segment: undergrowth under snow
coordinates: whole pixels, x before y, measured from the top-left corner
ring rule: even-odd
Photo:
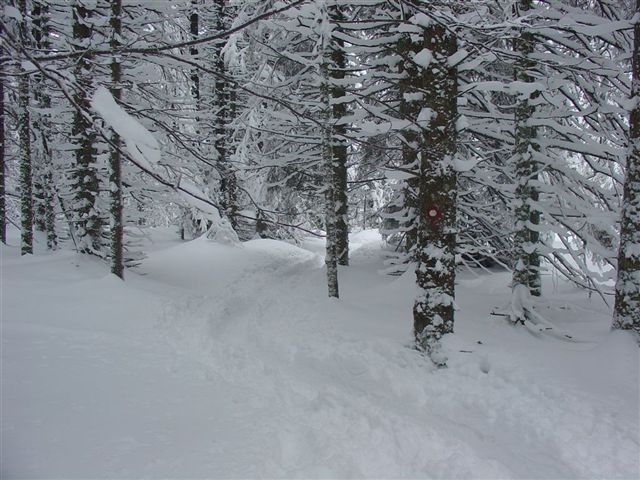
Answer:
[[[22,259],[16,247],[2,247],[2,478],[398,478],[639,478],[639,355],[633,339],[622,332],[609,333],[610,310],[603,302],[557,279],[546,278],[544,299],[538,304],[538,312],[574,337],[572,342],[532,334],[489,315],[492,309],[509,303],[508,273],[459,273],[456,333],[445,340],[450,367],[436,370],[411,347],[411,304],[415,293],[412,274],[397,278],[380,275],[380,236],[369,230],[352,236],[352,266],[340,270],[341,300],[326,299],[321,241],[311,240],[299,247],[272,240],[256,240],[237,245],[221,245],[206,238],[180,243],[158,230],[153,251],[136,272],[128,271],[126,283],[106,274],[101,262],[69,252],[45,253]]]

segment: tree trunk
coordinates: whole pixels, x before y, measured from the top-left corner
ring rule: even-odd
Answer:
[[[623,196],[623,203],[618,261],[618,271],[616,289],[613,328],[631,330],[636,332],[638,340],[640,341],[640,23],[637,18],[634,27],[634,40],[632,68],[632,85],[631,98],[635,100],[630,114],[629,127],[629,150],[627,161],[626,179]],[[636,0],[636,15],[640,14],[640,0]]]
[[[401,118],[405,120],[416,120],[423,106],[421,94],[416,92],[421,74],[414,62],[410,59],[422,49],[422,44],[418,42],[413,42],[408,35],[403,35],[399,40],[397,49],[401,57],[399,68],[402,78],[398,81],[399,111]],[[394,209],[394,220],[398,222],[398,227],[404,238],[404,250],[410,260],[414,254],[413,249],[417,242],[418,230],[418,210],[419,186],[420,180],[418,174],[404,180],[399,202]],[[402,153],[402,168],[408,171],[417,170],[418,166],[418,157],[417,146],[419,141],[420,133],[417,128],[405,128],[400,133]]]
[[[30,86],[29,77],[24,67],[20,64],[20,75],[18,81],[18,115],[19,157],[21,212],[21,255],[33,254],[33,205],[32,182],[32,169],[29,104],[30,92]],[[26,21],[20,24],[20,38],[23,48],[27,47],[29,42]],[[26,0],[19,0],[18,7],[24,19],[28,18]]]
[[[217,156],[218,171],[220,175],[220,201],[223,213],[228,219],[233,228],[237,230],[237,204],[238,188],[236,174],[230,162],[230,155],[227,137],[228,133],[228,124],[232,121],[235,101],[233,88],[225,78],[229,74],[225,62],[222,43],[218,42],[214,44],[214,63],[215,69],[218,74],[215,81],[214,128],[214,144]],[[217,33],[225,30],[227,26],[226,18],[227,12],[224,0],[215,0],[214,4],[215,26]]]
[[[196,40],[199,35],[199,15],[198,8],[199,0],[191,0],[192,11],[191,11],[189,19],[191,39]],[[191,72],[191,91],[193,99],[194,99],[196,112],[199,112],[200,106],[200,77],[197,69],[193,68]],[[197,59],[198,51],[197,46],[192,46],[190,49],[190,54],[193,60]],[[196,122],[195,129],[197,130],[199,126],[199,119],[196,115],[195,124]]]
[[[515,115],[515,146],[514,151],[515,173],[518,183],[516,187],[516,206],[515,211],[516,223],[514,241],[514,256],[513,289],[522,284],[527,287],[532,296],[541,296],[540,257],[540,239],[539,228],[541,217],[535,205],[539,200],[538,179],[539,166],[533,156],[540,149],[536,142],[537,128],[528,124],[535,112],[535,100],[540,94],[534,91],[528,98],[518,100]],[[520,57],[515,66],[515,80],[527,83],[533,83],[535,79],[529,73],[536,63],[530,59],[534,49],[534,37],[532,33],[523,30],[520,37],[515,43],[515,50]],[[517,7],[520,17],[531,9],[531,0],[518,0]]]
[[[346,94],[345,79],[346,59],[344,49],[344,41],[333,36],[331,40],[331,66],[329,70],[331,81],[331,96],[333,100],[344,98],[340,103],[334,102],[332,109],[333,123],[332,136],[333,160],[332,158],[333,171],[336,181],[334,195],[336,207],[336,252],[339,265],[349,265],[349,234],[348,211],[347,174],[348,146],[345,136],[347,132],[346,125],[340,122],[347,114],[347,104],[343,101]],[[328,16],[335,29],[339,27],[339,22],[344,20],[344,16],[338,5],[328,5]]]
[[[5,70],[4,59],[5,51],[0,47],[0,78],[0,242],[6,244],[7,242],[6,234],[7,224],[6,210],[5,171],[5,120],[4,97],[4,92]],[[0,34],[2,34],[2,27],[0,24]]]
[[[325,116],[325,125],[322,132],[322,153],[325,176],[325,219],[326,241],[325,263],[327,270],[328,297],[339,298],[338,271],[338,258],[337,241],[335,188],[337,181],[332,155],[332,135],[330,125],[330,121],[331,117],[329,111]],[[324,87],[325,92],[326,110],[330,110],[329,101],[328,85],[326,83]],[[327,76],[324,80],[328,80]]]
[[[338,246],[337,223],[336,192],[338,183],[337,170],[334,163],[334,135],[333,130],[334,120],[331,102],[332,94],[332,84],[330,72],[331,58],[331,33],[327,28],[330,24],[330,17],[327,2],[323,1],[319,6],[322,17],[322,22],[319,26],[320,60],[320,105],[321,111],[320,115],[321,135],[321,170],[324,174],[323,188],[325,199],[325,221],[326,241],[325,262],[327,274],[328,297],[333,298],[339,298],[338,269]]]
[[[50,251],[56,249],[58,244],[58,238],[56,232],[56,226],[55,203],[56,199],[55,186],[51,164],[48,164],[45,176],[46,191],[45,202],[45,229],[47,237],[47,247]],[[44,142],[44,146],[49,152],[46,142]]]
[[[34,229],[40,232],[45,232],[46,228],[45,197],[46,197],[44,184],[45,176],[46,155],[41,144],[37,141],[39,136],[44,142],[44,118],[46,114],[36,113],[32,118],[35,143],[32,154],[33,158],[33,191],[34,213]],[[32,2],[31,16],[33,25],[32,32],[34,45],[40,51],[42,50],[43,34],[42,28],[43,26],[42,6],[38,0]],[[32,88],[33,99],[36,109],[40,109],[44,108],[42,95],[44,93],[41,87],[43,83],[43,78],[41,74],[37,73],[33,75],[34,80]]]
[[[74,205],[76,209],[76,238],[78,242],[78,247],[81,252],[100,255],[102,250],[102,223],[97,202],[99,193],[99,181],[96,163],[95,135],[91,120],[85,117],[83,112],[76,110],[74,114],[72,133],[75,145],[75,161],[73,175]],[[73,8],[74,23],[73,27],[74,49],[83,51],[88,47],[92,32],[89,23],[91,16],[91,11],[78,2]],[[86,54],[76,60],[75,78],[82,91],[74,93],[74,101],[78,104],[82,105],[87,103],[87,95],[91,85],[91,66]]]
[[[123,212],[121,166],[121,141],[119,135],[113,131],[111,137],[111,148],[109,160],[110,177],[109,177],[111,238],[110,243],[111,273],[124,280],[123,238],[124,234],[123,217]],[[111,34],[110,47],[115,50],[120,46],[121,24],[122,7],[121,0],[111,0],[111,15],[110,20]],[[113,55],[111,62],[111,78],[112,84],[110,90],[112,95],[118,103],[121,99],[121,66],[118,55]]]
[[[419,291],[413,310],[415,339],[419,348],[427,352],[436,365],[445,365],[446,359],[439,351],[439,340],[444,334],[453,332],[454,320],[456,220],[457,175],[453,167],[457,138],[456,128],[457,114],[457,70],[448,64],[448,58],[458,50],[455,36],[441,24],[434,24],[425,28],[422,46],[433,58],[416,80],[422,93],[422,108],[417,118],[417,123],[421,131],[418,156],[419,167],[418,184],[418,225],[415,249],[416,271],[416,280]]]
[[[34,129],[39,140],[38,144],[34,178],[35,222],[36,229],[46,233],[47,239],[47,248],[51,250],[57,247],[57,236],[55,230],[55,188],[53,177],[52,155],[47,139],[51,131],[50,124],[50,117],[51,99],[47,91],[47,80],[39,73],[35,75],[34,98],[41,111],[34,122]],[[49,32],[49,8],[47,4],[39,0],[34,2],[32,10],[33,22],[33,36],[36,48],[42,52],[50,51]]]

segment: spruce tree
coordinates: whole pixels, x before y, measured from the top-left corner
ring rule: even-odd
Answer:
[[[324,173],[323,187],[325,199],[325,229],[326,233],[325,262],[327,273],[328,297],[339,298],[338,265],[339,252],[338,247],[338,219],[337,196],[340,168],[336,165],[333,123],[333,115],[334,111],[331,104],[332,95],[331,86],[332,86],[330,69],[331,63],[331,27],[328,2],[324,0],[319,5],[314,27],[318,30],[314,32],[317,36],[318,67],[320,94],[320,109],[319,126],[321,130],[321,146],[322,169]]]
[[[234,114],[234,100],[233,87],[229,77],[230,73],[227,69],[224,52],[225,42],[217,41],[213,43],[211,51],[215,75],[212,111],[213,116],[212,125],[217,168],[220,179],[220,203],[222,211],[235,231],[238,227],[237,213],[238,209],[238,190],[237,177],[231,162],[232,149],[229,141],[231,132],[230,127]],[[225,0],[214,0],[212,7],[213,25],[214,32],[221,32],[228,28],[229,23],[230,8]]]
[[[6,234],[7,230],[6,193],[6,166],[5,124],[5,101],[4,96],[5,68],[5,59],[4,61],[5,52],[4,48],[0,47],[0,242],[6,244],[7,240]],[[2,34],[2,26],[0,26],[0,34]]]
[[[74,102],[78,105],[85,107],[84,110],[76,109],[73,115],[72,134],[74,146],[74,160],[71,174],[72,178],[73,204],[75,211],[75,234],[79,250],[84,253],[101,255],[102,247],[102,221],[98,201],[100,184],[97,160],[96,135],[92,125],[93,121],[88,115],[88,97],[91,93],[92,83],[92,70],[91,55],[85,51],[91,46],[93,31],[91,24],[94,13],[82,0],[77,0],[73,5],[73,24],[72,28],[73,36],[72,46],[75,51],[85,53],[76,60],[74,71],[75,80],[78,87],[74,94]]]
[[[622,216],[620,230],[620,242],[618,258],[618,270],[616,288],[613,328],[631,330],[637,333],[640,342],[640,18],[640,0],[636,0],[635,12],[632,16],[635,21],[633,33],[632,76],[630,101],[631,109],[629,118],[628,151],[623,199]]]
[[[50,136],[52,136],[51,113],[52,102],[49,81],[38,72],[33,77],[33,98],[38,111],[34,116],[33,126],[36,142],[34,146],[34,182],[35,226],[38,231],[45,232],[47,240],[47,248],[51,250],[57,247],[57,236],[55,226],[55,188],[53,174],[53,161]],[[51,52],[50,35],[50,12],[49,5],[41,0],[34,0],[32,8],[34,46],[40,54]]]
[[[516,184],[515,197],[516,208],[515,212],[514,255],[513,288],[525,287],[532,296],[541,296],[540,258],[539,247],[540,231],[540,214],[536,206],[539,199],[539,166],[535,159],[535,154],[540,148],[536,141],[537,129],[532,123],[536,102],[540,94],[535,88],[529,93],[518,95],[515,111],[514,154],[513,158]],[[533,84],[535,80],[529,72],[535,67],[535,61],[531,59],[534,52],[534,35],[524,27],[519,36],[514,42],[518,59],[514,64],[515,80],[527,84]],[[518,0],[514,6],[518,19],[522,23],[526,22],[526,15],[531,9],[532,0]]]
[[[21,255],[33,253],[33,206],[32,161],[30,106],[30,82],[29,73],[22,62],[19,67],[18,90],[18,109],[17,116],[19,143],[20,197],[21,231]],[[23,20],[20,24],[19,29],[20,44],[23,49],[27,49],[30,43],[30,38],[28,28],[28,12],[26,0],[19,0],[17,5]]]
[[[335,180],[334,191],[334,199],[336,211],[335,227],[336,231],[336,254],[339,265],[349,265],[349,231],[347,182],[348,178],[347,172],[348,150],[347,126],[342,119],[347,116],[347,83],[349,79],[346,74],[347,64],[345,49],[344,33],[341,28],[341,22],[346,20],[343,10],[346,8],[337,2],[327,4],[328,16],[333,28],[329,47],[330,53],[330,63],[328,70],[331,85],[330,92],[331,96],[333,124],[332,129],[332,160],[333,170],[332,174]]]
[[[416,281],[419,291],[413,307],[414,333],[418,347],[425,350],[436,364],[444,366],[446,359],[439,353],[439,341],[443,334],[453,332],[454,320],[455,272],[457,175],[454,166],[457,143],[457,105],[458,81],[456,68],[448,61],[457,51],[457,38],[447,26],[431,18],[427,24],[421,22],[422,33],[420,41],[422,49],[412,58],[421,68],[421,74],[415,79],[416,107],[420,109],[415,118],[415,125],[420,129],[417,154],[417,204],[418,224],[415,250],[416,270]]]
[[[109,158],[110,230],[110,251],[111,273],[122,279],[124,278],[124,233],[123,210],[122,160],[120,151],[122,143],[118,134],[114,130],[111,136]],[[122,25],[122,0],[111,0],[111,8],[109,22],[111,39],[109,43],[111,48],[115,51],[121,46]],[[122,84],[121,64],[118,55],[114,54],[112,58],[110,67],[111,73],[111,82],[110,93],[117,102],[121,100]]]

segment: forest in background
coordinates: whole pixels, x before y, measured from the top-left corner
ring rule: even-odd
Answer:
[[[389,243],[385,271],[396,274],[415,268],[418,293],[413,306],[415,344],[441,366],[440,338],[454,329],[456,269],[500,265],[513,271],[511,303],[501,314],[531,329],[553,328],[533,307],[542,293],[540,276],[549,268],[615,304],[613,327],[640,331],[640,60],[640,2],[625,0],[274,1],[60,1],[16,0],[4,6],[0,25],[2,42],[0,233],[4,242],[8,223],[20,227],[22,254],[33,252],[34,231],[42,232],[49,249],[65,247],[105,259],[112,273],[121,278],[144,257],[145,227],[172,224],[184,240],[204,234],[221,239],[275,238],[296,241],[307,235],[325,236],[328,296],[339,297],[338,265],[349,265],[349,230],[379,227]]]

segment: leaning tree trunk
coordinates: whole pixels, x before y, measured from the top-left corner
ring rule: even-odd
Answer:
[[[637,18],[640,13],[640,0],[636,0],[636,21],[634,28],[634,42],[632,68],[632,85],[631,98],[634,100],[629,122],[629,150],[627,161],[626,179],[623,196],[623,203],[618,261],[618,272],[616,288],[613,328],[632,330],[636,332],[638,340],[640,341],[640,23]]]
[[[541,217],[535,205],[540,197],[537,184],[539,167],[534,156],[539,147],[536,141],[537,128],[529,123],[535,112],[534,102],[540,93],[534,92],[526,97],[518,100],[515,113],[515,140],[514,155],[515,175],[517,179],[515,216],[516,220],[513,257],[514,261],[513,282],[514,293],[521,286],[525,286],[532,296],[541,296],[540,255],[540,239],[539,228]],[[515,65],[515,79],[520,82],[532,83],[536,80],[529,74],[535,63],[531,58],[534,51],[534,37],[532,33],[525,30],[515,42],[515,49],[520,58]],[[521,15],[532,9],[531,0],[518,0],[517,7]]]
[[[30,86],[28,73],[21,63],[18,84],[18,115],[19,157],[21,212],[21,255],[33,254],[33,208],[31,143],[30,132],[30,115],[29,108]],[[29,41],[29,36],[25,21],[20,25],[20,40],[23,48],[27,48]],[[28,18],[26,0],[20,0],[17,5],[24,19]]]
[[[114,131],[111,136],[111,147],[109,159],[110,209],[110,222],[111,226],[110,237],[110,249],[111,273],[124,280],[124,241],[122,179],[121,168],[122,163],[120,150],[122,142],[118,134]],[[110,46],[114,51],[120,46],[122,6],[120,0],[111,0],[111,14],[110,19],[111,35]],[[118,55],[113,55],[111,62],[111,80],[112,84],[110,90],[117,103],[121,100],[121,66]]]
[[[332,156],[333,174],[336,179],[334,195],[336,211],[336,250],[339,265],[349,265],[349,234],[348,213],[347,168],[348,150],[346,138],[347,128],[341,121],[347,114],[347,105],[345,101],[346,92],[345,79],[346,61],[344,40],[331,36],[331,65],[329,71],[331,82],[331,97],[333,101],[332,112],[333,119],[332,144]],[[334,24],[334,28],[339,28],[339,22],[344,20],[344,16],[338,5],[333,4],[327,7],[330,21]]]
[[[414,80],[419,83],[416,90],[422,92],[422,107],[416,119],[417,126],[422,130],[418,155],[418,225],[415,249],[416,271],[416,280],[419,291],[413,307],[414,331],[417,346],[428,354],[434,363],[441,366],[446,364],[446,359],[440,352],[440,339],[444,334],[453,332],[454,321],[456,218],[457,175],[453,165],[457,139],[456,125],[457,117],[457,69],[449,65],[448,58],[458,50],[455,36],[443,25],[435,23],[425,28],[422,44],[424,53],[431,56],[431,61],[422,68],[421,75]]]

